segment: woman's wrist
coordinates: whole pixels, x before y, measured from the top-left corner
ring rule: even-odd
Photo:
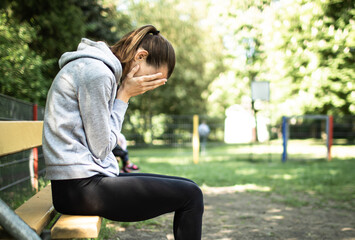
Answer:
[[[128,96],[121,86],[118,90],[117,92],[116,99],[122,100],[123,102],[128,103],[128,102],[130,98],[130,96]]]

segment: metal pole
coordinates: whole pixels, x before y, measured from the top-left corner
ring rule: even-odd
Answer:
[[[287,158],[287,149],[288,131],[287,121],[287,117],[282,117],[282,129],[283,143],[283,147],[282,162],[286,162]]]
[[[327,118],[329,119],[328,128],[328,137],[327,135],[328,142],[327,146],[328,152],[328,161],[331,161],[331,149],[333,142],[333,116],[331,115]]]
[[[199,117],[198,115],[194,115],[193,118],[193,138],[192,136],[193,144],[193,161],[196,165],[199,161],[199,151],[200,147],[199,138],[198,128],[199,122]]]
[[[252,100],[252,107],[254,115],[255,129],[255,142],[259,142],[258,135],[258,127],[257,114],[257,110],[255,108],[255,102],[256,101]]]
[[[34,174],[33,183],[33,187],[38,193],[38,148],[34,148],[32,149],[33,155],[33,166]],[[33,107],[33,120],[36,121],[38,120],[38,104],[34,104]]]
[[[41,238],[37,235],[35,231],[30,228],[19,216],[0,199],[0,225],[12,236],[16,239],[22,239],[41,240]]]

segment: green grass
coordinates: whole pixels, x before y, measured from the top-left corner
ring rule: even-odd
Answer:
[[[354,172],[355,166],[355,158],[334,158],[329,162],[325,160],[311,160],[281,162],[281,155],[276,152],[267,152],[273,149],[270,146],[260,145],[250,147],[245,145],[224,145],[216,147],[210,147],[206,156],[201,156],[198,164],[194,164],[193,162],[191,149],[132,149],[130,152],[130,157],[132,161],[140,166],[143,172],[147,172],[187,177],[193,180],[200,185],[216,187],[253,184],[257,187],[253,191],[258,191],[258,189],[270,189],[266,192],[275,193],[284,196],[291,205],[303,205],[307,201],[297,196],[308,196],[317,199],[321,202],[331,200],[336,201],[344,205],[344,202],[351,207],[355,209],[355,176]],[[349,146],[348,151],[355,151],[355,146]],[[254,150],[252,156],[247,150]]]

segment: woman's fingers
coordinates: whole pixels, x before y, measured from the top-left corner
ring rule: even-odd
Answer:
[[[167,80],[165,79],[157,79],[159,80],[154,80],[145,82],[143,83],[141,88],[139,94],[142,94],[146,92],[154,89],[165,84]]]
[[[134,76],[138,71],[140,66],[139,65],[138,63],[136,66],[132,68],[130,72],[127,74],[127,78],[133,78]]]
[[[165,84],[167,81],[168,80],[163,78],[159,78],[157,79],[147,79],[141,80],[143,79],[139,80],[139,81],[142,87],[147,87],[151,86],[160,85],[158,86]]]
[[[162,73],[158,73],[147,75],[135,76],[137,73],[139,69],[139,65],[136,65],[127,75],[122,85],[117,91],[121,94],[118,96],[126,96],[126,102],[131,97],[139,95],[163,85],[167,82],[167,78],[163,78],[163,74]]]
[[[140,78],[144,81],[151,81],[156,79],[160,79],[162,77],[162,73],[157,73],[155,74],[149,75],[145,75],[138,78]]]
[[[142,92],[145,92],[149,90],[153,89],[159,86],[164,85],[167,81],[167,79],[166,78],[162,78],[162,73],[155,73],[157,74],[146,75],[138,77],[135,77],[131,80],[135,80],[136,83],[142,88]],[[148,88],[150,89],[147,89]]]

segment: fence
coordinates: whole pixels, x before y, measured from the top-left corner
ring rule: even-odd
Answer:
[[[4,95],[0,94],[0,120],[33,120],[34,118],[33,112],[33,108],[35,104],[20,100]],[[42,107],[38,107],[38,109],[37,116],[38,120],[43,120],[44,112],[44,108]]]
[[[157,115],[153,116],[139,115],[130,115],[126,115],[123,127],[122,132],[126,137],[130,147],[158,146],[179,147],[190,147],[192,144],[193,122],[193,115]],[[223,143],[224,133],[224,120],[223,116],[220,118],[214,118],[201,115],[203,116],[199,116],[200,122],[205,121],[209,126],[211,131],[209,137],[210,144],[214,144]]]
[[[294,117],[294,123],[291,123],[290,133],[290,137],[294,139],[304,139],[311,138],[320,139],[326,128],[326,121],[319,119],[308,119],[303,116],[299,116],[298,119]],[[355,139],[355,116],[333,116],[333,139],[339,142],[346,143],[350,143],[348,144],[354,143]]]
[[[337,117],[322,115],[304,115],[300,116],[283,117],[283,161],[289,158],[305,160],[310,159],[326,159],[331,160],[331,149],[340,145],[346,145],[350,146],[355,144],[355,116],[335,116]],[[355,148],[353,145],[350,150],[355,154]]]

